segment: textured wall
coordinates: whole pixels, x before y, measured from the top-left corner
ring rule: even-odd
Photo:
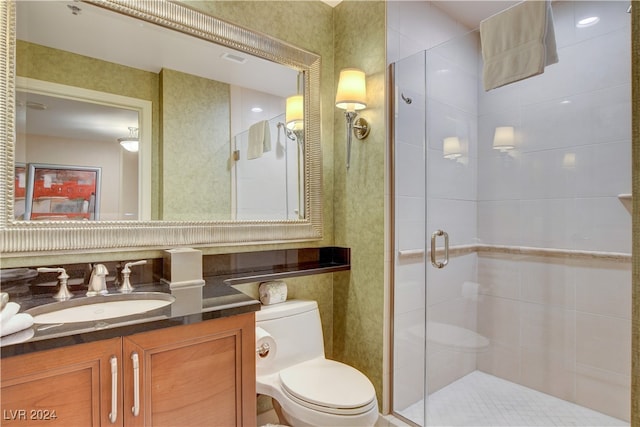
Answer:
[[[335,58],[334,83],[336,87],[340,68],[355,67],[364,70],[367,77],[367,108],[359,113],[373,125],[368,139],[361,141],[354,139],[352,149],[350,170],[346,171],[345,132],[345,120],[342,112],[335,108],[334,158],[335,178],[335,244],[352,247],[352,265],[351,274],[338,277],[334,289],[334,351],[337,358],[363,371],[374,383],[379,401],[382,397],[385,262],[384,255],[385,221],[385,145],[386,137],[385,114],[385,2],[370,1],[364,2],[346,1],[335,7],[334,20]]]
[[[162,158],[168,160],[162,162],[162,220],[231,220],[230,126],[230,85],[173,70],[163,69],[160,74],[161,88],[161,108]]]

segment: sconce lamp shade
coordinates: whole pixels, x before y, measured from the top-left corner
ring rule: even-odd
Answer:
[[[350,111],[360,110],[366,108],[366,88],[365,73],[359,69],[351,68],[348,68],[341,70],[339,79],[338,88],[336,96],[336,107]]]
[[[454,159],[458,158],[462,156],[461,147],[460,141],[458,137],[446,137],[443,141],[443,157],[447,159]]]
[[[294,95],[286,98],[286,108],[285,119],[287,127],[292,130],[299,130],[303,129],[304,117],[304,102],[303,95]]]
[[[496,127],[495,131],[493,143],[493,148],[502,152],[505,152],[514,148],[514,127]]]

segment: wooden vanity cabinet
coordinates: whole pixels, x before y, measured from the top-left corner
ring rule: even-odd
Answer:
[[[255,386],[255,326],[254,313],[128,336],[123,339],[124,372],[131,377],[124,379],[125,426],[245,426],[256,425]],[[135,401],[135,379],[134,375],[138,375],[139,389],[139,415],[135,416],[132,406]],[[133,365],[133,355],[138,357],[139,368],[136,374]]]
[[[253,313],[245,314],[137,334],[113,339],[2,359],[2,409],[9,419],[16,409],[56,410],[56,418],[45,425],[76,426],[239,426],[256,425],[255,372],[255,322]],[[117,418],[113,424],[109,418],[112,399],[112,381],[110,356],[118,354]],[[29,419],[27,412],[27,419],[2,420],[2,425],[43,425],[42,421]]]
[[[90,343],[82,344],[7,358],[1,360],[1,426],[85,426],[90,427],[108,426],[122,426],[122,417],[116,413],[116,424],[110,423],[109,416],[112,403],[112,382],[111,361],[114,356],[119,363],[121,359],[121,337]],[[122,369],[115,369],[116,385],[122,384]],[[115,406],[118,411],[122,406],[122,393],[117,393]]]

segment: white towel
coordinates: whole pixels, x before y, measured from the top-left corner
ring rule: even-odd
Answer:
[[[28,340],[32,338],[35,334],[34,328],[29,328],[0,338],[0,346],[6,346],[15,344],[23,342]]]
[[[248,132],[248,138],[247,159],[253,159],[261,157],[266,152],[271,151],[271,136],[268,121],[264,120],[251,125]]]
[[[482,52],[484,62],[483,73],[483,80],[485,91],[489,90],[536,75],[543,73],[545,66],[558,62],[550,1],[527,0],[482,21],[480,25]]]
[[[34,323],[34,319],[30,314],[26,313],[18,313],[12,317],[8,321],[4,321],[0,326],[0,336],[4,337],[4,336],[12,334],[26,329],[31,327]]]
[[[13,316],[17,314],[20,308],[20,305],[14,302],[8,302],[5,306],[0,313],[0,325],[10,320]]]

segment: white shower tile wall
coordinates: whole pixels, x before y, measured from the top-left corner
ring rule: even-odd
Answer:
[[[631,217],[617,198],[617,194],[630,192],[631,174],[629,18],[623,2],[554,2],[554,16],[560,62],[547,68],[542,75],[486,93],[479,89],[479,119],[478,236],[483,244],[508,245],[626,253],[631,251]],[[625,420],[629,420],[630,360],[631,270],[630,263],[592,260],[572,260],[518,256],[481,255],[478,259],[478,279],[480,292],[478,328],[492,343],[489,351],[478,358],[478,369]],[[509,153],[499,153],[491,148],[495,126],[515,126],[517,147]],[[594,27],[576,28],[577,20],[593,15],[601,17]]]
[[[508,257],[493,255],[480,255],[478,259],[478,281],[481,285],[478,307],[478,332],[491,341],[490,350],[478,356],[478,369],[554,396],[559,397],[627,421],[629,413],[631,334],[631,309],[629,296],[631,292],[631,267],[627,262],[563,260],[515,255]]]
[[[630,19],[624,1],[553,1],[554,21],[560,60],[539,76],[485,93],[479,80],[481,66],[479,38],[429,2],[391,1],[387,3],[389,64],[403,58],[398,92],[413,99],[412,105],[396,99],[396,217],[395,250],[426,248],[431,232],[440,227],[448,231],[453,246],[473,243],[625,253],[631,253],[631,217],[616,196],[631,191]],[[434,270],[426,258],[401,259],[395,254],[395,321],[394,409],[401,410],[424,397],[423,375],[427,376],[429,394],[475,368],[624,420],[629,418],[630,361],[631,269],[629,262],[497,254],[468,255],[454,258],[450,269]],[[490,340],[490,348],[475,358],[462,360],[428,345],[424,350],[425,317],[430,321],[446,322],[477,331]],[[496,126],[515,127],[515,149],[503,153],[491,148]],[[458,158],[444,158],[443,138],[458,136],[462,150]],[[476,300],[461,297],[464,282],[478,282],[480,292]],[[601,17],[598,25],[577,29],[577,20],[594,15]]]
[[[566,23],[570,28],[559,31],[559,63],[548,67],[543,75],[488,92],[479,90],[480,106],[478,141],[479,160],[478,199],[479,238],[482,243],[631,253],[630,217],[617,198],[617,194],[630,192],[631,180],[630,139],[630,96],[629,15],[623,12],[625,2],[559,2],[554,8],[557,29]],[[514,150],[504,154],[492,149],[493,133],[496,126],[514,126],[517,136]],[[575,28],[575,21],[594,9],[601,12],[599,30]],[[512,218],[506,225],[522,230],[517,237],[500,229],[508,218]]]

